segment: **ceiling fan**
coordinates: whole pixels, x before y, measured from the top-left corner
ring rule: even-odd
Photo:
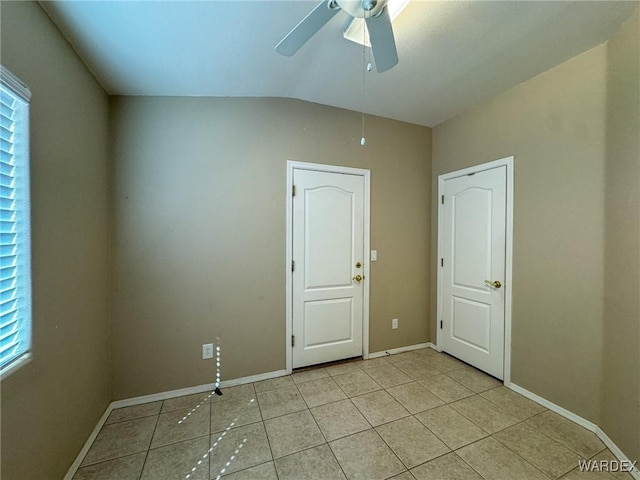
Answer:
[[[278,53],[285,56],[291,56],[328,22],[337,14],[339,10],[343,10],[354,18],[363,18],[366,23],[377,72],[384,72],[395,66],[399,62],[390,18],[387,6],[388,0],[323,0],[305,17],[274,47]]]

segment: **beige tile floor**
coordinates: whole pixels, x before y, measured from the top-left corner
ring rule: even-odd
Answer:
[[[351,480],[464,480],[575,479],[595,480],[632,479],[631,474],[579,473],[578,462],[583,459],[609,459],[614,457],[594,434],[502,386],[500,382],[447,355],[428,348],[402,354],[308,370],[288,376],[224,389],[222,397],[204,393],[114,410],[85,457],[73,480],[164,480],[241,479],[318,480],[346,479]]]

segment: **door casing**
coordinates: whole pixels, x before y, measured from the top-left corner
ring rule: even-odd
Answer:
[[[293,318],[293,281],[291,267],[293,259],[293,227],[292,223],[293,213],[293,199],[292,195],[294,170],[308,170],[331,173],[358,175],[364,177],[364,207],[363,211],[364,221],[364,243],[363,274],[365,278],[363,285],[363,305],[362,338],[363,358],[367,359],[369,355],[369,307],[370,263],[370,170],[346,167],[302,162],[289,160],[287,164],[286,189],[286,257],[285,261],[286,283],[286,335],[285,339],[286,353],[286,370],[289,375],[292,371],[293,355],[291,342]]]
[[[512,271],[513,249],[513,226],[514,156],[504,158],[441,175],[438,178],[438,242],[436,263],[437,267],[437,297],[436,342],[438,351],[442,351],[442,332],[438,325],[442,318],[442,271],[437,262],[442,256],[441,248],[442,242],[441,234],[442,230],[442,204],[440,200],[444,190],[444,182],[451,179],[499,167],[506,166],[506,226],[505,279],[504,285],[505,293],[504,338],[504,375],[503,384],[508,387],[511,383],[511,332],[512,310],[512,294],[513,290]]]

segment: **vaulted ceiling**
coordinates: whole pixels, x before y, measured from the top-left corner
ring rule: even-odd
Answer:
[[[317,3],[304,0],[212,1],[41,1],[43,7],[108,92],[118,95],[288,97],[359,111],[364,107],[368,113],[426,126],[434,126],[560,63],[605,41],[638,6],[639,2],[589,1],[412,1],[393,24],[400,63],[388,72],[364,74],[363,57],[368,61],[368,50],[343,38],[342,32],[351,18],[341,11],[292,57],[282,57],[273,48]]]

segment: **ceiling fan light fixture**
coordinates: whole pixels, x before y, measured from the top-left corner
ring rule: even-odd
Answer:
[[[369,36],[364,19],[354,17],[346,28],[343,33],[344,38],[353,42],[370,47],[370,43]],[[407,6],[411,0],[388,0],[386,7],[388,10],[391,22],[393,22],[398,16]],[[363,29],[365,30],[363,34]]]

